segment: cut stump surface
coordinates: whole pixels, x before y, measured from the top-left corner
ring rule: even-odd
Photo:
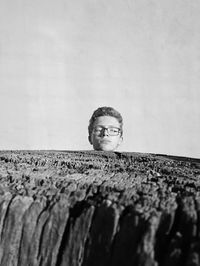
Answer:
[[[5,266],[65,266],[169,266],[195,266],[200,265],[200,159],[196,159],[163,155],[132,153],[81,151],[0,151],[0,265]]]

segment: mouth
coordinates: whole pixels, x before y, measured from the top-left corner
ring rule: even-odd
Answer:
[[[100,143],[103,144],[107,144],[111,142],[110,140],[101,140]]]

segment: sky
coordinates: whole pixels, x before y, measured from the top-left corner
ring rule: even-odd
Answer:
[[[0,97],[0,150],[18,149],[89,150],[93,148],[88,141],[88,133],[87,129],[90,117],[95,109],[102,106],[112,106],[122,114],[124,121],[124,140],[118,150],[122,151],[165,154],[200,158],[200,90],[199,86],[200,82],[200,2],[196,0],[159,0],[72,0],[33,0],[0,0]]]

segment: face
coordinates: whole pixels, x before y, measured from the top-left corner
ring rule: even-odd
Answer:
[[[93,126],[93,130],[89,139],[90,142],[95,150],[106,151],[113,151],[119,146],[122,141],[122,137],[119,131],[119,134],[118,131],[119,127],[120,129],[120,124],[118,120],[114,117],[110,116],[99,116],[101,117],[97,117],[95,121]],[[110,131],[110,135],[109,133],[108,131]]]

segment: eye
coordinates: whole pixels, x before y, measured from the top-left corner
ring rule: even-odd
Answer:
[[[118,133],[118,129],[112,128],[110,128],[110,132],[113,133]]]
[[[119,128],[115,127],[110,127],[110,130],[114,132],[118,132],[119,130]]]
[[[95,127],[94,130],[95,133],[100,133],[102,131],[102,127]]]
[[[95,130],[98,130],[96,131],[103,129],[100,127],[96,127]]]

